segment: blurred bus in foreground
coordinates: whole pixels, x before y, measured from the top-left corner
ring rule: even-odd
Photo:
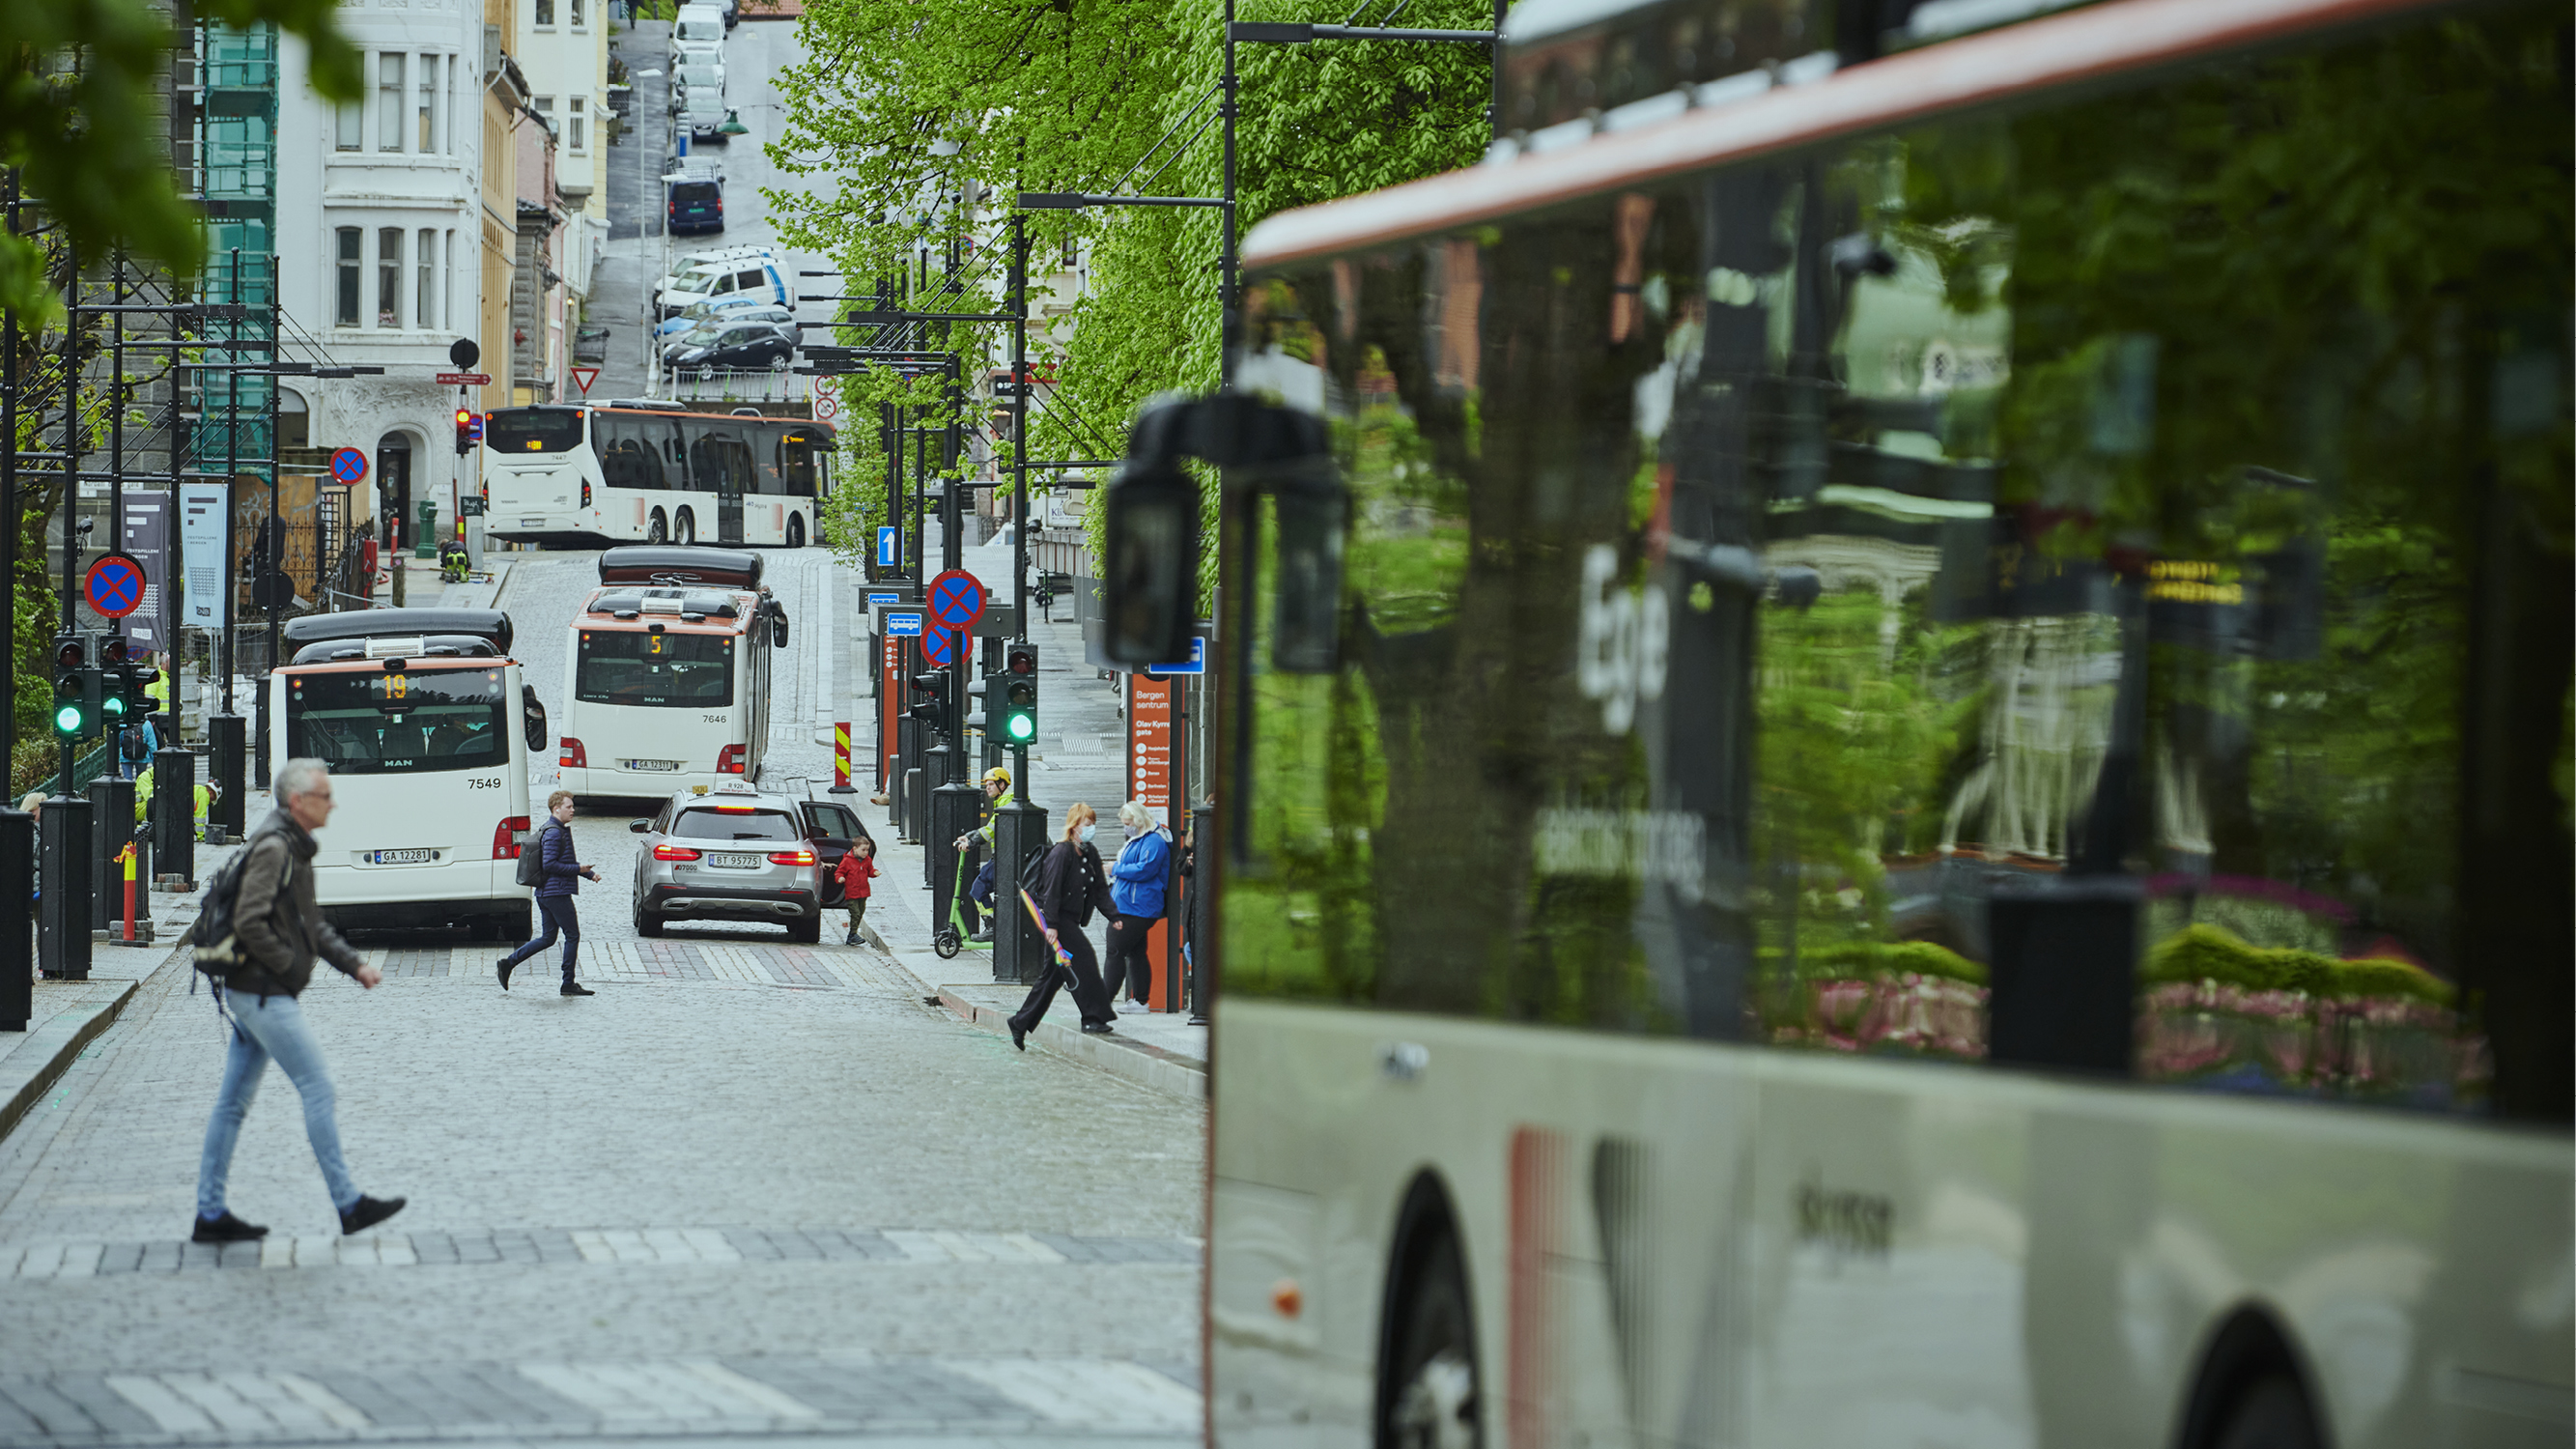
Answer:
[[[1218,1444],[1486,1446],[2565,1446],[2571,1429],[2569,34],[2567,6],[2359,0],[2121,0],[1919,45],[1835,68],[1826,6],[1528,4],[1514,11],[1503,103],[1511,136],[1483,166],[1265,221],[1250,234],[1237,383],[1329,468],[1256,469],[1261,438],[1141,428],[1107,508],[1111,626],[1124,629],[1121,512],[1173,438],[1232,462],[1224,517],[1217,899],[1208,1410]]]

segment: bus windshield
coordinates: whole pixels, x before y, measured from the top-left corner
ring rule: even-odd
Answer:
[[[721,635],[635,632],[624,630],[581,630],[575,695],[580,702],[641,707],[727,707],[734,702],[734,639]]]
[[[510,753],[503,672],[487,669],[397,673],[380,671],[299,675],[289,680],[286,722],[291,756],[317,758],[335,774],[414,773],[493,768],[505,764]]]
[[[489,447],[506,454],[526,452],[565,452],[579,447],[583,440],[583,414],[574,408],[519,408],[494,411],[490,417],[486,438]]]

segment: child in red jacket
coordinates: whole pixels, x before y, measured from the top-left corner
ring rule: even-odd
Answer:
[[[855,945],[871,891],[869,880],[880,873],[873,861],[874,843],[872,839],[862,838],[854,842],[835,868],[835,875],[844,890],[850,926],[844,945]]]

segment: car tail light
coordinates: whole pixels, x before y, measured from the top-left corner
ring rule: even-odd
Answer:
[[[768,862],[772,864],[796,866],[809,866],[815,864],[815,855],[809,848],[789,851],[780,851],[769,853],[767,857]]]
[[[662,861],[693,861],[701,858],[701,852],[693,848],[666,843],[655,845],[652,854],[654,859]]]
[[[531,828],[531,817],[505,817],[497,824],[492,840],[491,858],[495,860],[516,859],[521,854],[519,836]]]
[[[582,741],[572,737],[563,737],[560,741],[559,767],[569,767],[586,768],[586,751]]]
[[[743,774],[745,766],[746,746],[739,743],[722,746],[716,765],[716,773]]]

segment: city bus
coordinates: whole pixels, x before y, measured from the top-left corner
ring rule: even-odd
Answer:
[[[819,538],[819,501],[830,492],[834,429],[812,420],[686,411],[676,402],[502,408],[489,414],[485,436],[485,530],[490,538],[560,547],[594,547],[625,543],[801,548]]]
[[[762,584],[762,556],[745,551],[671,546],[630,546],[604,550],[598,562],[599,583],[570,622],[558,785],[580,797],[664,796],[686,787],[758,781],[768,740],[774,652],[788,643],[788,615]]]
[[[1193,614],[1178,445],[1230,467],[1221,509],[1213,912],[1207,1407],[1221,1446],[2128,1446],[2163,1449],[2566,1445],[2571,1427],[2570,410],[2570,47],[2566,6],[2376,0],[2117,0],[1945,38],[1940,23],[2042,6],[1903,5],[1886,53],[1835,64],[1830,5],[1528,3],[1511,13],[1503,142],[1477,167],[1266,219],[1248,233],[1234,391],[1198,433],[1149,414],[1104,500],[1110,657],[1145,659]]]
[[[271,776],[291,758],[318,758],[331,772],[336,807],[329,824],[315,834],[314,884],[324,913],[341,929],[465,928],[475,939],[519,941],[530,937],[531,890],[516,883],[517,858],[530,830],[529,763],[550,738],[544,709],[509,653],[514,633],[509,616],[499,610],[400,608],[310,615],[287,621],[280,632],[291,659],[266,676],[271,718],[284,722],[271,736]]]

